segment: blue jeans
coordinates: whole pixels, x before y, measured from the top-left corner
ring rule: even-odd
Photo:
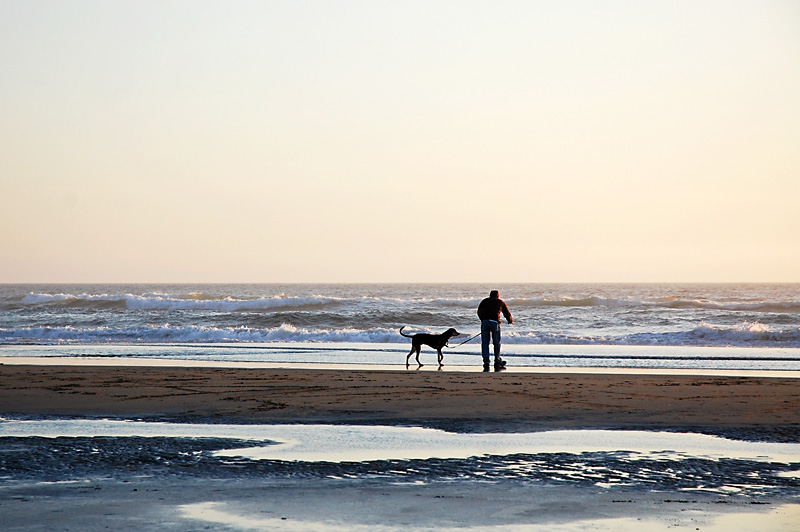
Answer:
[[[499,358],[500,354],[501,340],[500,323],[492,320],[481,320],[481,327],[482,355],[484,363],[489,363],[490,359],[489,347],[490,337],[491,337],[494,348],[494,354],[495,358]]]

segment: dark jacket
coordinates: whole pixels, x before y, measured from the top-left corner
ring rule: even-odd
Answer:
[[[487,320],[500,321],[500,316],[501,312],[509,324],[513,324],[513,318],[506,304],[502,299],[495,297],[489,297],[482,300],[478,307],[477,312],[478,317],[482,320]]]

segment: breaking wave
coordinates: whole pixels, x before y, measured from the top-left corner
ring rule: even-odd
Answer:
[[[287,324],[275,328],[217,327],[190,326],[186,327],[168,325],[126,328],[93,327],[82,328],[74,327],[47,327],[6,330],[0,329],[0,343],[110,343],[119,342],[142,343],[258,343],[281,342],[342,342],[365,343],[384,343],[404,341],[395,330],[378,328],[370,330],[346,329],[318,329],[300,328]]]
[[[299,327],[285,323],[277,327],[264,328],[248,327],[231,327],[154,325],[125,328],[99,327],[37,327],[10,329],[0,329],[0,344],[32,343],[36,344],[77,343],[266,343],[274,342],[325,343],[408,343],[407,339],[400,336],[395,328],[377,327],[367,329]],[[722,327],[704,324],[685,331],[648,333],[636,333],[620,335],[585,335],[535,331],[521,332],[506,329],[503,333],[503,342],[508,344],[533,345],[584,345],[699,346],[762,347],[800,347],[800,329],[774,330],[760,323],[746,323],[733,327]],[[463,340],[478,331],[464,331]]]
[[[687,331],[648,333],[635,333],[617,336],[609,335],[587,336],[552,333],[539,333],[535,332],[521,333],[504,333],[504,342],[516,344],[575,345],[686,346],[753,347],[800,347],[800,329],[794,329],[775,331],[760,323],[744,323],[734,327],[722,327],[704,324]]]

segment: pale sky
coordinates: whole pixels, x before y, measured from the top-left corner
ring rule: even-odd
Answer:
[[[675,282],[800,281],[800,1],[464,1],[83,1],[3,1],[0,5],[0,282]]]

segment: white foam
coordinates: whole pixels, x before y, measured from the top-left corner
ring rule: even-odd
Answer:
[[[273,328],[230,327],[176,326],[166,325],[125,328],[95,327],[38,327],[18,329],[0,329],[0,343],[16,343],[29,341],[40,342],[113,342],[156,343],[166,342],[173,343],[230,343],[234,342],[251,343],[289,342],[406,343],[406,339],[402,338],[395,329],[379,328],[363,330],[353,328],[331,329],[322,328],[314,329],[304,328],[286,324]]]
[[[77,326],[10,328],[0,328],[0,343],[39,342],[187,342],[191,343],[238,342],[254,343],[275,342],[336,342],[359,343],[408,343],[394,328],[378,327],[363,329],[353,327],[331,328],[300,327],[286,323],[273,328],[196,326],[179,326],[168,324],[135,327]],[[776,331],[761,323],[743,323],[732,328],[702,324],[690,330],[665,333],[638,333],[619,335],[585,335],[532,331],[523,331],[507,328],[503,330],[503,343],[514,345],[551,345],[688,346],[755,347],[800,347],[800,329]],[[462,331],[464,340],[478,331]]]

